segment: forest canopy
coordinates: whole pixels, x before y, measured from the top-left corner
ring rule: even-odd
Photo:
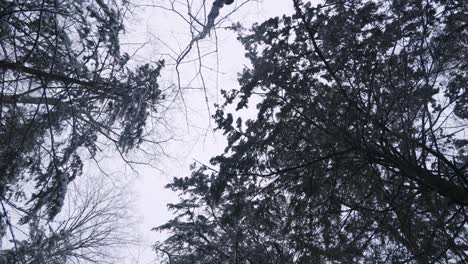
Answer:
[[[210,164],[196,164],[190,177],[175,178],[168,187],[180,193],[180,202],[168,206],[177,216],[155,230],[168,232],[170,238],[154,246],[167,263],[462,263],[468,260],[467,220],[468,190],[468,141],[466,137],[468,116],[467,68],[468,54],[467,5],[462,1],[417,1],[357,0],[327,1],[315,6],[305,1],[292,0],[295,11],[294,15],[272,18],[255,26],[248,32],[239,30],[239,39],[244,46],[251,66],[245,68],[239,78],[240,89],[224,92],[225,103],[219,107],[214,117],[220,130],[227,136],[228,144],[223,154],[213,157]],[[253,106],[256,101],[256,118],[245,120],[237,116],[237,111]]]
[[[212,157],[209,164],[195,162],[188,177],[175,177],[167,187],[179,195],[178,201],[167,206],[174,214],[171,220],[153,229],[164,233],[165,239],[153,245],[161,263],[177,264],[208,263],[468,263],[468,25],[468,5],[462,0],[326,0],[314,5],[309,1],[289,0],[293,14],[270,18],[247,28],[240,23],[226,26],[232,15],[252,0],[173,1],[85,0],[0,0],[0,263],[116,263],[118,247],[130,247],[137,240],[131,224],[136,214],[130,211],[129,186],[116,184],[99,165],[99,155],[116,154],[127,166],[129,153],[155,162],[152,154],[165,151],[155,139],[166,131],[156,131],[158,122],[170,123],[158,112],[180,105],[188,128],[188,109],[195,109],[184,100],[186,90],[200,90],[209,113],[212,105],[207,96],[221,74],[218,53],[218,29],[234,31],[244,49],[247,62],[238,76],[238,88],[221,90],[224,102],[215,105],[214,119],[217,129],[228,140],[224,152]],[[121,43],[130,14],[137,5],[141,8],[158,8],[180,19],[187,29],[185,46],[175,49],[161,40],[170,52],[160,57],[170,59],[172,84],[160,84],[164,61],[153,60],[156,56],[136,60]],[[88,161],[95,161],[101,173],[92,177],[85,167]],[[211,54],[216,58],[215,67],[204,65]],[[215,44],[214,51],[207,49],[210,38]],[[182,65],[196,65],[185,73]],[[214,82],[208,78],[208,72],[214,72]],[[201,88],[192,84],[198,78]],[[195,72],[190,78],[183,75]]]
[[[155,112],[164,95],[158,85],[158,79],[163,62],[138,65],[132,63],[129,55],[121,50],[120,37],[124,31],[124,18],[130,7],[127,0],[24,0],[18,1],[0,0],[0,76],[1,80],[0,107],[0,242],[8,234],[9,243],[15,246],[10,250],[0,251],[0,263],[63,263],[73,254],[76,261],[89,261],[90,253],[97,255],[95,248],[109,243],[109,234],[114,232],[112,225],[121,220],[102,220],[109,211],[117,217],[116,208],[121,206],[119,202],[99,208],[106,201],[95,201],[105,196],[94,196],[82,197],[76,201],[91,199],[86,203],[95,203],[100,206],[83,209],[77,217],[70,213],[67,224],[53,227],[52,222],[64,205],[69,184],[82,174],[84,161],[93,158],[110,144],[122,156],[142,143],[146,121],[151,111]],[[14,236],[20,224],[30,226],[29,241]],[[20,216],[19,225],[15,224],[13,215]],[[98,232],[86,233],[99,224]],[[95,217],[101,217],[97,224],[91,225]],[[81,209],[70,208],[71,212]]]

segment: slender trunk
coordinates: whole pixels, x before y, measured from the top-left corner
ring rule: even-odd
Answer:
[[[39,78],[43,78],[51,80],[59,81],[68,84],[76,84],[88,87],[95,87],[97,84],[93,82],[90,82],[62,75],[36,69],[22,65],[22,64],[0,60],[0,69],[5,69],[30,74]]]
[[[19,97],[11,95],[1,95],[0,98],[0,104],[9,104],[13,105],[18,104],[31,104],[38,105],[42,104],[55,105],[62,104],[61,100],[54,98],[36,97],[25,96]]]

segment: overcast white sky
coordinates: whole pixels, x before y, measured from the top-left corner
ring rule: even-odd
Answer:
[[[190,176],[189,166],[195,159],[205,163],[214,155],[221,153],[226,144],[222,136],[213,132],[210,122],[203,90],[197,89],[184,89],[183,94],[187,111],[180,101],[173,105],[173,111],[168,112],[166,116],[170,130],[161,132],[160,138],[174,137],[175,138],[163,147],[169,156],[161,156],[151,162],[157,169],[146,166],[136,166],[139,174],[134,183],[135,196],[134,201],[136,212],[141,221],[137,228],[146,244],[150,245],[165,235],[150,231],[150,229],[166,222],[171,216],[166,207],[167,203],[176,201],[177,195],[164,187],[174,177]],[[128,35],[122,42],[127,50],[136,53],[135,58],[141,62],[165,60],[167,65],[160,82],[162,90],[176,83],[176,76],[171,57],[176,57],[189,41],[188,25],[175,13],[152,7],[141,7],[131,16],[131,25],[127,25]],[[243,56],[244,50],[238,42],[234,33],[224,30],[216,30],[216,36],[213,32],[209,39],[203,41],[202,52],[219,51],[203,58],[203,75],[207,90],[210,109],[213,113],[215,103],[222,100],[218,90],[238,88],[237,74],[247,62]],[[234,14],[224,25],[240,22],[247,28],[254,22],[260,22],[270,17],[292,12],[292,0],[265,0],[263,1],[252,1]],[[182,87],[201,88],[201,79],[194,74],[198,68],[198,61],[182,65],[181,69]],[[128,256],[127,263],[157,263],[154,252],[148,247],[132,251],[132,256]],[[124,169],[112,160],[103,165],[121,175],[134,175],[128,168]],[[169,0],[138,0],[137,3],[168,6]],[[235,0],[233,5],[224,7],[221,11],[222,16],[233,10],[241,1]],[[178,4],[178,11],[185,15],[188,11]],[[185,61],[188,61],[196,55],[195,49]],[[212,1],[206,1],[210,9]],[[135,155],[134,160],[140,160]],[[194,3],[203,1],[193,0]]]

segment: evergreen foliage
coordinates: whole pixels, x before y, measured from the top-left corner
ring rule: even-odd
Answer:
[[[0,0],[0,157],[0,198],[3,207],[0,224],[0,240],[7,232],[6,225],[12,225],[5,207],[14,208],[15,204],[28,205],[20,212],[23,216],[20,222],[32,224],[38,217],[52,220],[61,210],[69,183],[81,174],[84,159],[94,157],[107,144],[114,144],[116,149],[123,154],[142,143],[143,130],[149,112],[154,111],[162,96],[157,81],[163,63],[129,66],[130,56],[120,50],[119,39],[124,30],[123,21],[129,5],[127,0]],[[41,230],[33,228],[34,237],[40,238]],[[29,248],[31,244],[17,247]]]
[[[194,168],[191,177],[177,178],[168,187],[180,193],[182,200],[169,206],[177,216],[155,230],[169,231],[170,237],[154,247],[170,263],[463,263],[468,261],[467,219],[468,191],[468,141],[466,137],[468,117],[467,67],[468,53],[467,5],[464,1],[434,0],[430,1],[364,0],[327,1],[317,7],[294,0],[295,15],[276,17],[254,26],[251,32],[240,37],[252,66],[244,70],[239,79],[241,89],[225,93],[226,103],[220,107],[215,116],[218,126],[229,139],[224,153],[211,159],[213,167],[199,165]],[[256,119],[243,121],[226,112],[226,106],[237,106],[237,110],[249,107],[252,100],[258,102]]]

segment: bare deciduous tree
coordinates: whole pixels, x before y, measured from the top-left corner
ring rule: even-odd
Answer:
[[[129,187],[112,185],[104,177],[88,177],[78,180],[77,184],[73,183],[67,194],[63,209],[52,222],[40,215],[34,216],[25,231],[22,226],[12,224],[14,216],[7,218],[9,226],[16,235],[10,238],[10,248],[1,252],[1,263],[96,263],[115,263],[118,259],[118,253],[125,247],[129,247],[137,242],[136,233],[133,229],[136,219],[130,210],[129,193],[125,190]],[[24,212],[17,207],[12,209],[19,213]],[[6,217],[5,209],[2,214],[2,218]]]

